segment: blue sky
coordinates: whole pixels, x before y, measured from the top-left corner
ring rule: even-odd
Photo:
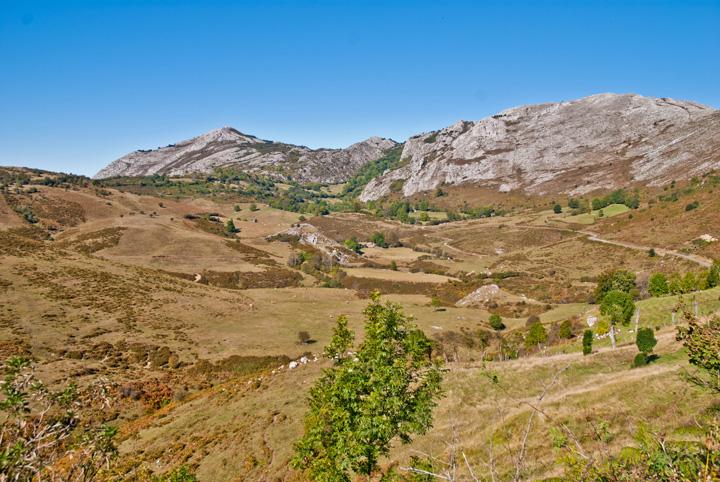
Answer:
[[[496,1],[240,1],[0,0],[0,165],[22,165],[92,175],[104,165],[129,151],[166,145],[227,124],[260,137],[316,147],[341,147],[376,134],[402,140],[413,134],[446,126],[460,119],[478,119],[515,105],[571,99],[600,92],[627,92],[694,100],[720,108],[720,1]]]

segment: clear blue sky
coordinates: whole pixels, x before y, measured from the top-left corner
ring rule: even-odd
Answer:
[[[0,0],[0,165],[21,165],[88,174],[129,151],[172,143],[226,124],[263,138],[321,147],[340,147],[376,134],[402,140],[413,134],[446,126],[460,119],[477,119],[515,105],[571,99],[600,92],[627,92],[694,100],[720,108],[720,0],[710,1],[442,1],[240,1]]]

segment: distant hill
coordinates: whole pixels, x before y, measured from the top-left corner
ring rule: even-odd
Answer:
[[[236,167],[246,171],[265,174],[278,179],[292,179],[304,182],[339,183],[344,182],[368,162],[382,157],[386,151],[395,147],[397,143],[390,139],[373,137],[343,149],[313,149],[303,146],[263,140],[251,135],[244,134],[231,127],[224,127],[194,138],[152,150],[137,150],[114,161],[97,173],[95,179],[122,176],[138,176],[158,174],[178,176],[194,173],[209,173],[220,167]]]
[[[525,106],[511,109],[478,121],[461,121],[440,130],[411,137],[405,144],[397,168],[369,182],[359,197],[364,201],[379,199],[394,191],[408,196],[444,185],[479,185],[505,191],[517,190],[530,194],[565,193],[579,195],[601,189],[610,189],[634,184],[661,185],[674,179],[687,179],[720,167],[720,111],[692,102],[635,95],[600,94],[573,101]]]

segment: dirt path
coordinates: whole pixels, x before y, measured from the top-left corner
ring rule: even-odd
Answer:
[[[698,264],[709,269],[713,262],[709,259],[698,255],[687,254],[672,250],[661,248],[653,248],[659,256],[671,256],[681,258]],[[589,240],[591,241],[618,246],[641,251],[648,252],[651,248],[650,246],[645,246],[623,241],[610,240],[605,238],[601,238],[595,233],[588,231],[579,231],[583,234],[587,235]]]
[[[663,256],[670,256],[680,258],[700,265],[700,266],[708,268],[712,266],[712,260],[698,255],[682,253],[678,251],[662,248],[657,248],[629,242],[613,240],[605,238],[601,238],[598,233],[592,231],[582,230],[575,230],[568,228],[562,228],[551,226],[540,226],[525,224],[518,224],[515,226],[533,229],[549,229],[558,231],[575,233],[586,236],[588,240],[601,243],[622,247],[647,253],[651,248],[655,250],[656,254]]]

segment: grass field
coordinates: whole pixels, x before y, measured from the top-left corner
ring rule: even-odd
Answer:
[[[584,224],[588,225],[593,224],[599,219],[603,217],[610,218],[630,211],[630,208],[621,204],[612,204],[600,210],[595,210],[590,213],[586,213],[559,218],[561,221],[569,223]],[[602,210],[603,216],[599,215]]]

